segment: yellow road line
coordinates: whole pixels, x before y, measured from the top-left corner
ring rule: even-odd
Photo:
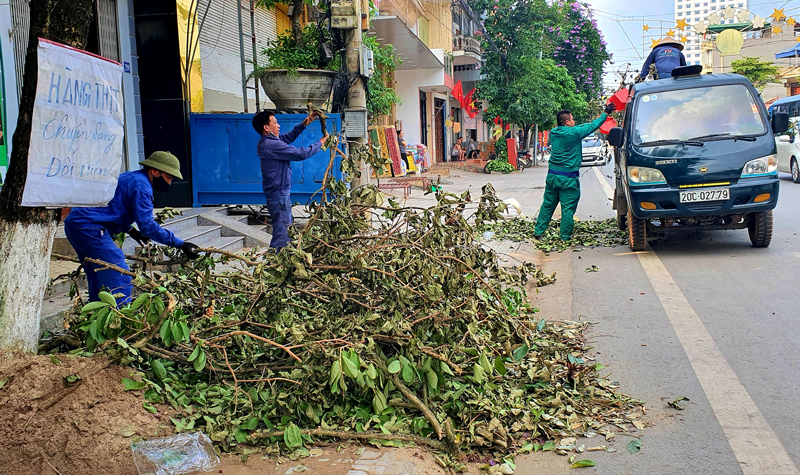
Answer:
[[[794,463],[709,333],[697,314],[655,252],[649,250],[636,254],[673,327],[735,456],[745,475],[800,475]],[[613,198],[613,191],[601,172],[595,167],[595,173],[608,197]]]

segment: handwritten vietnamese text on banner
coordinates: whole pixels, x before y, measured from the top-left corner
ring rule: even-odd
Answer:
[[[121,85],[122,81],[122,68],[120,64],[79,50],[40,39],[38,47],[39,72],[28,161],[28,173],[22,201],[22,206],[71,207],[104,206],[113,198],[123,158],[124,123]]]

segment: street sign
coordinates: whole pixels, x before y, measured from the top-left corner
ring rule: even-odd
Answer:
[[[122,67],[119,63],[76,49],[39,38],[38,53],[38,83],[32,120],[32,128],[28,161],[28,173],[22,201],[22,206],[65,207],[104,206],[113,198],[123,158],[124,125],[122,95]]]

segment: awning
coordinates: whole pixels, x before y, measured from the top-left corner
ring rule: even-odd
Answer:
[[[444,68],[444,64],[438,59],[418,36],[413,32],[396,16],[377,16],[371,20],[371,26],[369,34],[375,36],[379,44],[384,45],[390,44],[394,45],[396,54],[403,59],[402,64],[396,69],[401,70],[436,69]]]
[[[762,29],[767,29],[771,27],[771,23],[765,23],[762,28],[755,28],[752,23],[746,22],[748,23],[718,24],[709,25],[707,29],[711,32],[718,33],[730,29],[741,31],[752,31]]]
[[[775,58],[778,59],[785,58],[796,57],[800,56],[800,43],[797,44],[790,48],[775,54]]]

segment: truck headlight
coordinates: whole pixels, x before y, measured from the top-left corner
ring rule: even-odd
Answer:
[[[629,182],[633,184],[665,184],[666,182],[664,175],[660,170],[646,167],[628,166],[628,172]]]
[[[777,173],[777,155],[773,154],[749,161],[744,165],[741,177],[743,178],[769,175]]]

